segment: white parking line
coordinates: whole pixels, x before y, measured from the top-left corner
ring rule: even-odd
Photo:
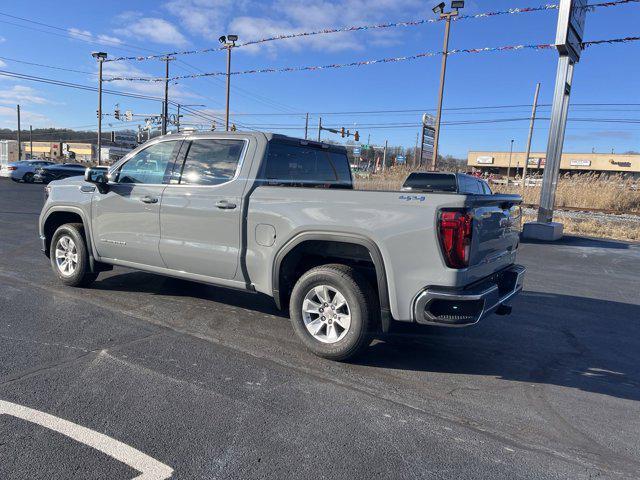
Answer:
[[[84,427],[46,413],[6,401],[0,400],[0,415],[5,414],[34,423],[64,435],[76,441],[100,451],[142,473],[133,480],[164,480],[170,478],[173,472],[172,468],[135,449],[123,443],[105,435]]]

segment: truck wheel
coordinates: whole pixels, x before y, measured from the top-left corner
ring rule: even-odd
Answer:
[[[366,279],[351,267],[340,264],[328,264],[311,269],[302,275],[293,288],[290,300],[290,314],[294,329],[303,342],[314,354],[327,359],[342,361],[354,356],[369,343],[373,322],[372,314],[377,303],[374,292]]]
[[[83,225],[78,223],[69,223],[59,227],[54,234],[51,242],[50,253],[50,258],[53,269],[61,282],[69,286],[79,287],[88,286],[96,279],[98,274],[90,271],[88,251],[83,234]]]

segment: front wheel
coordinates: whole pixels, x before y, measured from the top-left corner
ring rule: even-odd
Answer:
[[[71,223],[60,226],[53,235],[50,248],[50,258],[53,269],[60,281],[68,286],[81,287],[90,285],[97,277],[97,273],[91,272],[90,268],[88,251],[83,232],[83,224]]]
[[[34,174],[30,172],[27,172],[23,177],[24,184],[25,183],[33,183],[34,181]]]
[[[374,293],[368,281],[351,267],[340,264],[328,264],[311,269],[302,275],[293,288],[290,300],[290,314],[294,329],[307,348],[320,357],[339,361],[351,358],[368,345],[372,331],[373,318],[377,301]]]

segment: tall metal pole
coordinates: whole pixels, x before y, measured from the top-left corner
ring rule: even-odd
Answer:
[[[29,137],[30,145],[30,158],[33,159],[33,129],[31,124],[30,126],[30,133]]]
[[[231,55],[232,45],[227,45],[227,62],[226,85],[226,103],[225,126],[225,130],[229,131],[230,106],[230,87]]]
[[[305,128],[305,133],[304,135],[305,141],[308,137],[308,133],[309,117],[309,113],[306,113]]]
[[[547,150],[540,200],[540,205],[537,218],[538,222],[547,223],[551,222],[553,218],[553,212],[565,132],[574,67],[574,63],[567,55],[560,55],[557,71]]]
[[[21,134],[21,120],[20,109],[20,105],[17,105],[17,131],[18,153],[18,161],[22,160],[22,153]]]
[[[176,129],[177,133],[180,133],[180,109],[181,105],[179,104],[177,104],[177,108],[176,125]]]
[[[162,126],[162,133],[164,136],[167,132],[168,124],[168,117],[169,107],[168,109],[169,101],[169,62],[174,59],[166,55],[164,58],[165,62],[165,78],[164,101],[163,105]]]
[[[507,174],[507,186],[509,185],[510,173],[510,171],[512,160],[513,149],[514,139],[511,139],[510,146],[510,152],[508,165]]]
[[[92,52],[92,56],[98,61],[99,70],[98,77],[98,108],[97,112],[98,120],[98,128],[97,151],[97,165],[100,165],[101,161],[102,135],[102,95],[103,73],[103,62],[108,57],[107,53],[103,52]]]
[[[383,169],[382,167],[383,173],[386,169],[387,158],[388,140],[385,140],[385,144],[383,154]]]
[[[322,122],[322,117],[319,117],[318,130],[318,142],[322,141],[321,140]]]
[[[416,141],[414,151],[414,167],[417,167],[418,165],[418,149],[419,133],[416,133]]]
[[[541,84],[538,82],[536,86],[533,103],[528,136],[526,147],[525,154],[524,164],[522,177],[521,196],[524,197],[526,184],[526,178],[529,159],[531,148],[532,137],[534,128],[539,93]]]
[[[452,17],[457,15],[457,11],[456,11],[445,14],[440,15],[446,18],[442,60],[439,93],[435,127],[432,166],[432,170],[435,171],[437,167],[437,162],[442,109],[446,70],[448,53],[448,47],[450,31],[451,19]]]
[[[425,133],[426,127],[423,122],[422,124],[421,135],[420,150],[418,166],[421,167],[423,158],[424,149]]]

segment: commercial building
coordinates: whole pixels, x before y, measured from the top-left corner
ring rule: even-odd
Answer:
[[[561,159],[560,170],[561,174],[568,173],[624,174],[636,178],[640,178],[640,154],[587,153],[564,153]],[[506,175],[510,165],[510,176],[522,175],[525,157],[525,152],[493,151],[469,151],[467,165],[474,170],[499,175]],[[546,154],[541,152],[532,152],[528,159],[528,175],[541,175],[544,169],[546,161]]]

